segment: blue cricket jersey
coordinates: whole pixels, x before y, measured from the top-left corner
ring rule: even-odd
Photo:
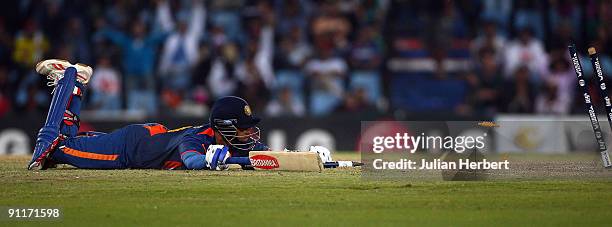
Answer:
[[[198,126],[190,126],[168,131],[163,125],[155,124],[147,124],[146,129],[148,127],[150,135],[141,137],[135,145],[128,154],[130,168],[180,169],[205,169],[205,156],[208,146],[216,144],[213,130],[209,124]],[[268,147],[259,141],[252,150],[268,150]],[[229,150],[232,156],[248,156],[248,151],[242,152]]]

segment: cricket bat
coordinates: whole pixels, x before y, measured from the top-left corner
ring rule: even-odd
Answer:
[[[249,151],[249,157],[231,157],[226,160],[226,164],[237,164],[251,166],[257,170],[273,170],[296,171],[321,171],[325,168],[348,167],[360,166],[364,164],[350,161],[339,161],[322,163],[322,162],[318,154],[313,152],[296,152],[274,151]]]

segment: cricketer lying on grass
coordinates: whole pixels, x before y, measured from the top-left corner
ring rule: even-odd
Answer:
[[[82,97],[93,71],[91,67],[81,64],[72,64],[64,60],[49,59],[38,63],[35,70],[49,79],[48,85],[54,86],[53,95],[46,121],[38,135],[33,156],[27,169],[43,169],[52,168],[59,164],[69,164],[78,168],[95,169],[199,169],[222,170],[227,169],[229,164],[239,164],[246,169],[252,168],[250,161],[255,161],[253,157],[247,158],[250,151],[268,151],[268,147],[260,141],[260,131],[257,125],[261,120],[254,116],[247,102],[240,97],[228,96],[216,100],[212,108],[208,124],[178,128],[171,131],[159,123],[132,124],[109,133],[97,132],[78,133],[80,120],[79,116]],[[311,156],[318,162],[317,166],[322,166],[320,161],[332,161],[329,150],[315,146],[312,151],[319,155]],[[283,166],[292,164],[292,157],[282,162]],[[288,156],[304,156],[303,151]],[[272,151],[269,155],[275,155]]]

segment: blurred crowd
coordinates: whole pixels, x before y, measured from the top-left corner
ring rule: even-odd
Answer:
[[[255,112],[270,116],[323,116],[339,112],[359,113],[372,112],[390,113],[397,110],[431,112],[441,111],[462,115],[509,113],[569,114],[583,111],[566,47],[573,40],[584,50],[591,45],[596,46],[608,76],[612,73],[612,1],[608,0],[517,0],[428,0],[361,0],[264,0],[258,1],[236,0],[134,0],[80,1],[75,0],[4,1],[0,17],[0,115],[46,112],[51,96],[44,77],[36,74],[33,67],[40,59],[57,58],[91,65],[94,69],[84,109],[100,111],[126,110],[153,116],[161,114],[203,116],[217,97],[228,95],[245,97]],[[419,97],[406,91],[419,89],[450,97],[440,99],[440,107],[409,101]],[[409,74],[388,66],[393,59],[406,59],[418,65],[406,64]],[[592,72],[588,58],[582,58],[586,73]],[[460,67],[453,67],[455,62],[466,62]],[[425,75],[424,79],[406,79]],[[428,104],[436,101],[424,99]]]

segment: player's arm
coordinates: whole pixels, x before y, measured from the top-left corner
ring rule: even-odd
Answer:
[[[197,0],[199,1],[194,1],[192,7],[191,19],[189,23],[189,26],[187,34],[192,37],[199,39],[203,32],[205,27],[206,21],[206,10],[203,1]]]
[[[168,1],[163,0],[165,1],[160,1],[157,3],[156,16],[156,21],[160,28],[165,31],[170,31],[174,29],[175,25],[174,20],[173,22],[170,6],[168,2]]]
[[[221,145],[212,145],[204,139],[200,138],[196,135],[187,135],[179,145],[180,156],[186,168],[199,170],[200,169],[223,170],[227,169],[225,162],[229,157],[228,147]],[[204,154],[204,149],[206,150]]]
[[[187,169],[204,169],[206,166],[205,156],[205,152],[203,145],[206,141],[201,140],[203,139],[198,138],[194,135],[186,135],[178,146],[180,156],[184,164]]]
[[[109,27],[104,27],[97,33],[96,33],[95,37],[100,38],[100,37],[108,39],[116,45],[120,46],[122,48],[127,48],[130,44],[131,40],[130,39],[126,34],[122,32]]]

